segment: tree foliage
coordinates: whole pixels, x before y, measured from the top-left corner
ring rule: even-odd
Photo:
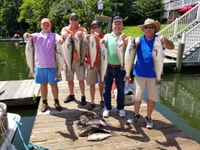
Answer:
[[[134,5],[135,13],[135,14],[140,16],[138,16],[139,22],[143,22],[145,19],[150,18],[154,19],[155,20],[160,20],[162,16],[160,16],[164,13],[163,12],[162,0],[138,0],[136,4]]]
[[[61,29],[65,26],[69,24],[69,17],[70,13],[74,12],[78,14],[81,26],[85,27],[88,31],[91,22],[95,17],[95,16],[99,14],[97,8],[97,0],[47,0],[0,0],[0,35],[4,36],[8,34],[13,35],[15,31],[20,31],[21,35],[26,31],[31,32],[36,32],[40,31],[40,20],[43,18],[49,18],[52,22],[53,26],[52,31],[55,32],[60,33]],[[137,24],[143,22],[147,18],[152,18],[158,20],[160,19],[160,15],[162,12],[162,0],[122,0],[124,1],[118,0],[104,0],[104,7],[102,15],[112,17],[115,15],[119,15],[123,17],[124,25],[130,25]]]

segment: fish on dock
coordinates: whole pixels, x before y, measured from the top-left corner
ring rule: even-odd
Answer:
[[[99,70],[100,79],[99,84],[103,84],[104,86],[104,77],[106,73],[108,61],[107,60],[107,50],[104,44],[100,44],[99,47],[99,52],[97,53],[99,53],[98,57],[99,57],[98,61],[99,59],[98,72]]]
[[[63,50],[63,54],[65,62],[66,63],[68,68],[67,73],[67,75],[73,75],[73,70],[72,72],[73,68],[72,70],[73,57],[74,49],[73,42],[71,34],[68,34],[66,39],[63,43],[62,46]]]
[[[158,37],[156,37],[154,42],[152,55],[153,55],[154,64],[154,68],[156,75],[156,81],[155,85],[162,85],[161,76],[161,75],[163,72],[163,48],[162,44],[160,40],[160,39],[159,35]]]
[[[33,41],[31,40],[27,40],[27,42],[25,48],[25,54],[27,63],[30,70],[29,73],[29,77],[34,77],[34,48]]]
[[[108,138],[112,136],[110,133],[92,133],[94,134],[90,134],[87,138],[88,141],[100,141]]]
[[[127,49],[126,47],[125,56],[125,66],[126,74],[125,79],[129,79],[130,78],[130,74],[133,68],[135,60],[136,52],[136,46],[135,39],[134,39],[131,37],[129,37],[128,40]]]
[[[121,37],[119,37],[117,43],[116,51],[118,60],[119,60],[122,71],[124,68],[124,43]]]
[[[60,81],[61,79],[61,72],[63,68],[64,63],[63,52],[62,48],[60,44],[56,44],[55,54],[56,68],[57,72],[56,73],[55,80],[59,79]]]
[[[87,125],[92,125],[103,126],[107,127],[110,125],[100,119],[99,116],[86,117],[85,115],[81,115],[79,120],[80,122],[78,123],[86,126]]]
[[[90,135],[94,133],[106,133],[110,134],[110,131],[109,130],[101,129],[100,127],[93,125],[89,126],[88,126],[84,129],[79,132],[79,136],[81,137],[85,137]]]

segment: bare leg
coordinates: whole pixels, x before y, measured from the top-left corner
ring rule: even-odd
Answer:
[[[153,111],[155,104],[155,102],[151,100],[148,99],[147,106],[147,117],[151,117],[151,115]]]
[[[71,95],[75,94],[74,93],[74,81],[72,80],[70,81],[68,81],[68,86],[70,94]]]
[[[44,83],[46,84],[42,84],[40,85],[41,93],[42,100],[46,100],[47,98],[48,91],[47,87],[48,83]]]
[[[57,84],[50,84],[52,92],[54,99],[58,99],[58,88]]]
[[[139,111],[142,100],[140,101],[135,101],[134,99],[134,109],[135,115],[138,115],[139,113]]]
[[[85,96],[85,84],[84,80],[79,80],[79,87],[81,91],[82,96]]]
[[[90,88],[90,92],[91,100],[91,104],[94,104],[95,92],[95,85],[91,85]]]
[[[103,95],[104,85],[99,85],[99,92],[101,100],[102,102],[103,100]]]

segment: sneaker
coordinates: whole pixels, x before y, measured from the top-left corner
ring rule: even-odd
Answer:
[[[79,103],[83,106],[86,105],[86,100],[85,96],[82,96],[81,98],[81,102]]]
[[[133,93],[134,92],[130,91],[125,95],[133,95]]]
[[[138,121],[140,120],[140,116],[138,115],[134,115],[130,117],[127,121],[127,123],[132,124],[133,124]]]
[[[120,110],[119,111],[119,115],[121,118],[125,117],[125,113],[124,109]]]
[[[104,106],[104,101],[102,99],[100,102],[100,107],[103,108]]]
[[[75,100],[75,99],[74,95],[68,95],[66,99],[65,98],[64,103],[67,103]]]
[[[41,112],[46,112],[48,108],[48,104],[43,103],[41,108]]]
[[[108,118],[109,116],[110,111],[108,110],[104,110],[103,112],[103,116],[104,118]]]
[[[91,104],[90,102],[88,109],[88,110],[92,110],[95,106],[95,104]]]
[[[61,111],[62,109],[62,108],[59,103],[60,102],[54,104],[54,105],[57,111]]]
[[[153,127],[153,122],[151,118],[152,117],[146,117],[145,119],[146,125],[147,130],[148,129],[152,129]]]

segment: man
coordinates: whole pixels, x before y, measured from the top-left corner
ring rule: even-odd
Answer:
[[[95,106],[94,97],[95,99],[95,87],[97,77],[99,82],[100,81],[100,77],[98,69],[98,58],[99,44],[97,44],[96,51],[97,52],[96,59],[94,63],[94,69],[92,70],[88,70],[91,68],[89,68],[91,63],[89,53],[88,51],[87,56],[87,72],[86,81],[87,85],[91,86],[90,87],[90,90],[91,102],[88,109],[90,110],[94,108]],[[98,40],[103,38],[104,36],[104,34],[100,34],[100,30],[101,30],[100,26],[100,22],[97,20],[95,20],[91,22],[90,28],[91,34],[94,34]],[[103,90],[104,86],[100,84],[99,87],[99,91],[101,99],[100,104],[101,107],[104,107],[103,94]]]
[[[147,128],[151,129],[153,126],[153,122],[151,117],[153,109],[154,109],[155,103],[159,101],[160,87],[160,85],[155,85],[156,81],[156,74],[154,70],[154,64],[152,52],[155,39],[157,37],[156,33],[159,31],[160,27],[160,22],[156,21],[152,19],[146,19],[143,25],[140,25],[140,27],[144,33],[144,35],[139,37],[135,39],[137,47],[136,56],[137,54],[136,64],[133,71],[134,76],[134,110],[135,114],[127,120],[128,123],[133,124],[138,121],[140,120],[139,110],[143,97],[144,90],[147,89],[148,96],[147,109],[147,115],[145,119],[146,124],[146,128]],[[163,46],[164,47],[168,49],[172,49],[175,47],[174,46],[173,42],[167,39],[163,36],[161,36],[160,39]]]
[[[124,98],[125,100],[124,91],[124,86],[125,82],[124,80],[125,74],[125,70],[121,69],[120,62],[117,56],[117,52],[116,51],[118,39],[121,38],[124,42],[123,41],[124,45],[126,42],[125,41],[126,36],[121,33],[121,32],[123,25],[122,17],[120,16],[115,16],[113,19],[112,28],[113,32],[109,34],[106,34],[100,43],[105,43],[107,50],[108,64],[105,77],[104,79],[105,79],[104,99],[105,105],[103,113],[103,117],[107,118],[108,116],[109,118],[110,110],[112,109],[111,102],[111,94],[112,84],[113,79],[115,79],[118,92],[117,97],[117,108],[119,112],[119,116],[121,117],[125,117],[124,104]],[[125,45],[123,46],[126,47]]]
[[[56,42],[60,44],[62,44],[62,38],[57,34],[51,32],[52,25],[51,21],[47,18],[43,18],[41,21],[41,27],[42,31],[39,33],[32,33],[34,34],[25,33],[24,36],[25,40],[32,39],[33,41],[35,52],[35,59],[34,57],[35,63],[35,67],[34,69],[35,73],[34,77],[36,83],[41,84],[41,93],[42,103],[41,112],[45,112],[48,108],[48,103],[47,99],[48,87],[47,88],[48,83],[50,84],[52,92],[54,99],[54,105],[56,109],[57,110],[61,112],[62,108],[59,103],[58,96],[58,89],[57,82],[61,81],[59,80],[55,80],[56,72],[57,72],[55,66],[56,66],[55,59],[55,44]]]
[[[81,92],[82,96],[81,99],[81,103],[79,103],[83,106],[86,105],[85,90],[85,81],[84,83],[85,77],[85,63],[82,65],[80,65],[80,60],[78,56],[78,55],[74,49],[73,59],[73,63],[72,66],[73,70],[76,74],[79,81],[79,85]],[[73,39],[74,39],[75,33],[79,32],[78,33],[80,38],[82,38],[82,35],[87,33],[86,29],[82,27],[79,26],[79,23],[78,16],[76,13],[72,13],[70,14],[69,23],[70,23],[69,26],[63,27],[61,31],[61,37],[66,40],[67,34],[71,34]],[[67,64],[65,68],[66,79],[68,82],[69,91],[70,93],[64,101],[64,103],[67,103],[71,101],[75,100],[74,91],[74,76],[72,75],[67,75],[67,66],[68,68]]]

